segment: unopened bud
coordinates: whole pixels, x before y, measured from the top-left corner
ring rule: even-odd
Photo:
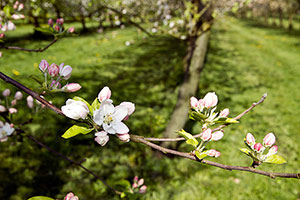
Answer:
[[[54,63],[52,63],[48,68],[48,72],[51,77],[56,77],[59,73],[59,66]]]
[[[17,100],[21,100],[23,96],[22,92],[18,91],[15,93],[15,99]]]
[[[216,94],[214,92],[211,92],[207,93],[203,99],[204,103],[204,105],[206,108],[210,108],[216,106],[218,102],[218,98]]]
[[[0,105],[0,113],[3,112],[7,111],[6,110],[6,106],[5,108],[3,105]]]
[[[48,21],[48,25],[52,27],[54,22],[53,23],[53,19],[49,19]]]
[[[207,129],[200,134],[200,138],[204,141],[209,141],[211,139],[212,135],[212,130],[209,128]]]
[[[81,88],[80,84],[76,83],[70,83],[66,85],[62,88],[65,92],[75,92],[81,89]]]
[[[75,29],[74,27],[70,27],[68,30],[69,33],[72,33],[76,30]]]
[[[13,108],[9,108],[9,113],[12,114],[17,113],[17,109]]]
[[[250,133],[249,132],[246,136],[246,140],[247,144],[251,145],[255,144],[255,140],[254,136]]]
[[[267,134],[263,140],[263,144],[268,147],[272,146],[274,144],[276,140],[276,138],[274,134],[272,133],[268,133],[270,134]]]
[[[9,89],[5,89],[2,94],[3,94],[4,97],[8,97],[10,94],[10,90]]]
[[[17,100],[15,99],[14,98],[11,102],[11,106],[15,106],[17,104]]]
[[[47,61],[46,60],[42,60],[39,65],[39,69],[43,72],[44,72],[48,69],[49,65]]]
[[[98,95],[98,99],[101,103],[103,100],[110,99],[111,95],[111,89],[110,91],[109,87],[105,86],[99,93]]]
[[[219,116],[222,117],[227,117],[229,114],[229,109],[227,108],[221,111]]]
[[[139,193],[142,194],[146,193],[147,187],[148,186],[144,185],[140,188]]]
[[[0,35],[0,38],[4,38],[5,36],[4,32],[3,34],[2,32]],[[1,27],[0,26],[0,28],[1,28]]]
[[[34,106],[34,101],[32,96],[28,96],[27,99],[27,106],[32,109]]]
[[[253,149],[257,151],[257,152],[261,151],[263,146],[262,145],[261,143],[256,143],[253,148],[255,148]]]
[[[130,140],[130,135],[127,133],[123,134],[117,134],[117,136],[121,141],[125,142],[129,142]]]

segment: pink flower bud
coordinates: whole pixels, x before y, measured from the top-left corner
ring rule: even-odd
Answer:
[[[11,106],[15,106],[17,104],[17,100],[15,99],[14,98],[11,102]]]
[[[0,35],[0,38],[4,38],[5,36],[4,32],[3,34],[2,32]],[[0,26],[0,28],[1,28],[1,27]]]
[[[47,61],[46,60],[42,60],[39,65],[39,69],[43,72],[44,72],[48,69],[49,65]]]
[[[20,11],[24,8],[24,4],[22,3],[21,2],[18,8],[18,11]]]
[[[212,135],[211,141],[212,140],[213,141],[217,141],[221,139],[222,139],[222,138],[224,135],[225,134],[221,131],[216,131],[218,132],[214,132]]]
[[[34,101],[32,96],[28,96],[27,99],[27,106],[32,109],[34,106]]]
[[[17,0],[13,6],[14,7],[12,8],[16,10],[18,7],[19,2]]]
[[[209,156],[214,157],[218,157],[222,154],[220,152],[215,150],[216,149],[211,149],[206,152],[206,154]]]
[[[8,97],[10,94],[10,90],[9,89],[5,89],[2,94],[3,94],[4,97]]]
[[[207,93],[203,99],[204,103],[204,107],[209,108],[216,106],[218,102],[218,99],[215,93],[214,92],[210,92],[208,93]]]
[[[212,130],[209,128],[205,130],[200,134],[200,138],[204,141],[209,141],[211,139],[212,135]]]
[[[246,140],[247,144],[251,145],[255,144],[255,140],[254,136],[250,133],[249,132],[246,136]]]
[[[53,23],[53,19],[49,19],[48,21],[48,25],[52,27],[54,22]]]
[[[130,140],[130,135],[127,133],[123,134],[117,134],[117,136],[121,141],[125,142],[129,142]]]
[[[48,72],[51,77],[56,77],[59,73],[59,66],[54,63],[52,63],[48,68]]]
[[[60,31],[60,27],[57,25],[53,28],[58,32]]]
[[[227,117],[229,114],[229,110],[230,109],[226,108],[225,109],[221,111],[219,116],[222,117]]]
[[[68,65],[67,65],[63,67],[64,63],[62,63],[59,67],[60,71],[59,72],[60,76],[64,78],[63,79],[67,80],[71,77],[72,67]]]
[[[138,182],[138,176],[135,176],[133,180],[134,182]]]
[[[148,186],[144,185],[140,188],[139,193],[142,194],[146,193],[147,187]]]
[[[135,181],[132,185],[133,190],[134,189],[138,187],[137,183]]]
[[[17,109],[13,108],[9,108],[9,113],[12,114],[17,113]]]
[[[60,18],[56,20],[56,23],[62,25],[63,25],[64,21],[64,19],[62,18]]]
[[[98,132],[94,135],[96,136],[95,140],[99,145],[104,146],[109,140],[109,135],[108,137],[107,132],[103,131],[99,131],[101,132]]]
[[[275,145],[271,147],[268,153],[269,155],[273,155],[277,153],[278,149],[278,147],[279,146]]]
[[[50,85],[51,88],[56,88],[54,89],[61,88],[61,86],[60,82],[58,82],[54,80],[53,80]]]
[[[270,134],[267,134],[263,140],[264,147],[265,146],[270,147],[275,143],[276,139],[275,135],[272,133],[268,133]]]
[[[70,27],[68,30],[69,33],[72,33],[76,30],[75,29],[74,27]]]
[[[110,99],[111,95],[111,89],[110,91],[109,87],[105,86],[99,93],[98,95],[98,99],[101,103],[103,100]]]
[[[144,179],[142,177],[138,182],[138,186],[142,186],[144,183]]]
[[[80,199],[76,196],[73,196],[75,195],[71,192],[69,193],[65,196],[64,200],[78,200]]]
[[[263,147],[261,143],[257,143],[254,145],[254,149],[259,152],[262,148]]]
[[[76,83],[70,83],[66,85],[63,87],[63,88],[65,92],[75,92],[81,89],[81,88],[80,84]]]
[[[196,109],[197,109],[198,105],[198,101],[197,98],[193,97],[191,97],[190,100],[190,104],[191,108]]]
[[[23,96],[22,92],[18,91],[15,93],[15,97],[13,97],[17,100],[21,100]]]
[[[6,106],[5,108],[3,105],[0,105],[0,113],[3,112],[7,111],[6,110]]]

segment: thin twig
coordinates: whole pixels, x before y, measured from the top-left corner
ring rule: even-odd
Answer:
[[[235,120],[237,120],[241,118],[255,107],[260,104],[263,103],[267,96],[267,94],[265,93],[258,102],[254,103],[247,109],[238,115],[239,116],[234,117]],[[186,139],[182,137],[178,137],[180,138],[144,138],[144,140],[151,141],[156,141],[161,142],[165,141],[172,142],[184,141]],[[224,124],[226,125],[221,125],[216,128],[212,130],[214,132],[220,130],[225,127],[231,124]],[[199,138],[201,133],[199,134],[194,135],[195,138]]]
[[[84,170],[88,173],[92,175],[97,179],[99,180],[106,186],[110,189],[114,191],[117,194],[121,194],[121,192],[113,188],[105,182],[102,178],[97,175],[92,171],[88,169],[81,164],[83,162],[77,162],[73,160],[59,152],[56,151],[48,146],[37,140],[37,139],[30,135],[27,135],[28,138],[40,146],[46,149],[52,153],[56,155],[69,162],[78,166]]]
[[[56,42],[57,42],[58,39],[56,38],[54,39],[47,45],[43,48],[35,49],[29,49],[16,46],[0,46],[0,48],[4,49],[13,50],[17,50],[31,52],[42,52],[46,50]]]
[[[293,178],[300,179],[300,173],[281,173],[269,172],[255,169],[250,167],[242,166],[236,166],[226,165],[219,163],[206,160],[199,160],[196,156],[189,153],[182,152],[166,148],[150,142],[146,140],[143,137],[131,134],[130,136],[131,140],[135,142],[142,143],[166,154],[171,154],[182,157],[202,163],[213,166],[231,171],[233,170],[244,171],[258,174],[270,177],[271,178],[281,177],[282,178]]]

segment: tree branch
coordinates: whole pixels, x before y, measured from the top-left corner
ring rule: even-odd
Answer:
[[[241,118],[255,107],[260,104],[263,103],[267,96],[267,94],[265,93],[258,102],[254,103],[247,109],[237,116],[233,119],[237,120]],[[178,137],[180,138],[144,138],[144,140],[151,141],[165,142],[163,141],[173,142],[183,141],[186,139],[182,137]],[[225,125],[221,125],[216,128],[212,130],[214,132],[219,130],[231,124],[227,124]],[[199,138],[201,133],[200,134],[192,135],[196,138]]]
[[[57,42],[58,38],[56,38],[53,40],[47,45],[43,48],[35,49],[28,49],[16,46],[0,46],[0,50],[1,48],[4,49],[13,50],[17,50],[31,52],[42,52],[46,50],[55,43]]]

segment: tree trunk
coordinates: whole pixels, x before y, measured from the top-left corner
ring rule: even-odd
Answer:
[[[293,28],[293,15],[291,12],[289,15],[289,27],[288,25],[289,30],[292,30]]]
[[[281,6],[278,11],[279,13],[279,25],[282,29],[283,25],[283,12]]]
[[[85,20],[85,16],[83,15],[81,15],[81,21],[83,32],[87,31],[87,29]]]

